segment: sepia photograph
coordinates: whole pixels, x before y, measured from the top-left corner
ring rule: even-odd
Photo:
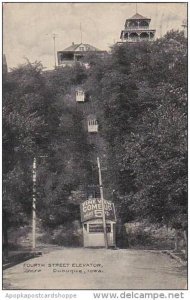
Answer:
[[[2,291],[48,290],[93,291],[93,298],[144,298],[137,290],[171,290],[167,297],[155,294],[153,298],[184,298],[182,292],[188,290],[187,278],[188,248],[188,107],[187,103],[188,95],[188,2],[8,2],[2,2],[2,194]],[[100,290],[121,290],[115,294]],[[10,299],[9,294],[3,294]],[[33,299],[39,298],[33,294]]]

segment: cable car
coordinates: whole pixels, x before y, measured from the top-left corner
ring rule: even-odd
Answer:
[[[76,102],[85,102],[85,93],[82,89],[78,89],[77,91],[76,89]]]
[[[88,132],[91,133],[97,133],[98,131],[98,123],[96,119],[97,118],[92,118],[88,120]]]

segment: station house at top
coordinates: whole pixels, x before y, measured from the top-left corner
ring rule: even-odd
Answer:
[[[89,44],[84,43],[76,44],[73,41],[72,45],[61,51],[59,51],[57,52],[58,64],[60,66],[72,66],[77,62],[82,62],[85,57],[89,54],[91,53],[95,53],[100,56],[103,57],[105,56],[107,52],[105,51],[103,51]]]
[[[156,30],[148,28],[152,19],[143,16],[137,13],[130,18],[126,19],[124,31],[123,29],[120,36],[121,42],[118,42],[118,44],[125,42],[137,42],[146,40],[150,41],[154,40]],[[83,43],[82,40],[80,44],[75,44],[73,41],[72,45],[61,51],[57,51],[58,65],[61,66],[71,66],[78,62],[82,62],[85,56],[86,56],[90,53],[95,53],[100,56],[104,58],[107,52],[99,49],[89,44]]]
[[[144,17],[141,15],[137,13],[135,15],[130,18],[126,19],[124,30],[121,31],[121,35],[120,36],[121,42],[130,42],[149,41],[153,41],[154,39],[156,30],[152,29],[149,28],[149,27],[151,20],[150,18]]]

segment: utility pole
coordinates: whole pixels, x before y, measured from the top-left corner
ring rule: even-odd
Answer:
[[[54,49],[54,60],[55,68],[55,70],[57,65],[56,64],[56,49],[55,40],[57,36],[54,32],[52,36],[53,37]]]
[[[57,65],[56,60],[56,39],[58,36],[58,34],[54,33],[50,34],[46,34],[46,36],[51,36],[53,38],[53,42],[54,54],[54,67],[56,68]]]
[[[37,189],[36,185],[37,175],[37,160],[35,156],[33,159],[32,174],[33,186],[32,203],[32,249],[35,250],[36,246],[36,193]],[[49,156],[45,155],[44,156],[40,155],[42,156],[38,156],[38,158],[46,158]]]
[[[82,43],[82,26],[80,22],[80,31],[81,41],[81,45]]]
[[[163,12],[161,19],[160,24],[159,28],[160,26],[160,38],[162,38],[162,28],[163,24],[162,26],[164,14]],[[167,26],[168,26],[168,25],[167,24]]]
[[[185,20],[187,19],[183,20],[183,24],[182,25],[184,33],[184,37],[187,38],[188,37],[188,33],[187,30],[188,32],[187,20]]]
[[[33,251],[36,247],[36,159],[34,156],[33,163],[33,171],[32,169],[33,177],[33,195],[32,212],[32,245]]]
[[[99,157],[97,157],[97,161],[99,174],[99,178],[100,192],[101,199],[102,209],[102,217],[103,223],[104,237],[105,247],[107,250],[108,246],[107,236],[106,225],[105,212],[104,203],[103,188],[102,182],[101,169]]]

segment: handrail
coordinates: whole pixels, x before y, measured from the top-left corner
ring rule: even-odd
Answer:
[[[148,26],[137,26],[133,27],[129,26],[128,28],[126,25],[125,29],[128,30],[152,30],[148,28],[150,27]]]

